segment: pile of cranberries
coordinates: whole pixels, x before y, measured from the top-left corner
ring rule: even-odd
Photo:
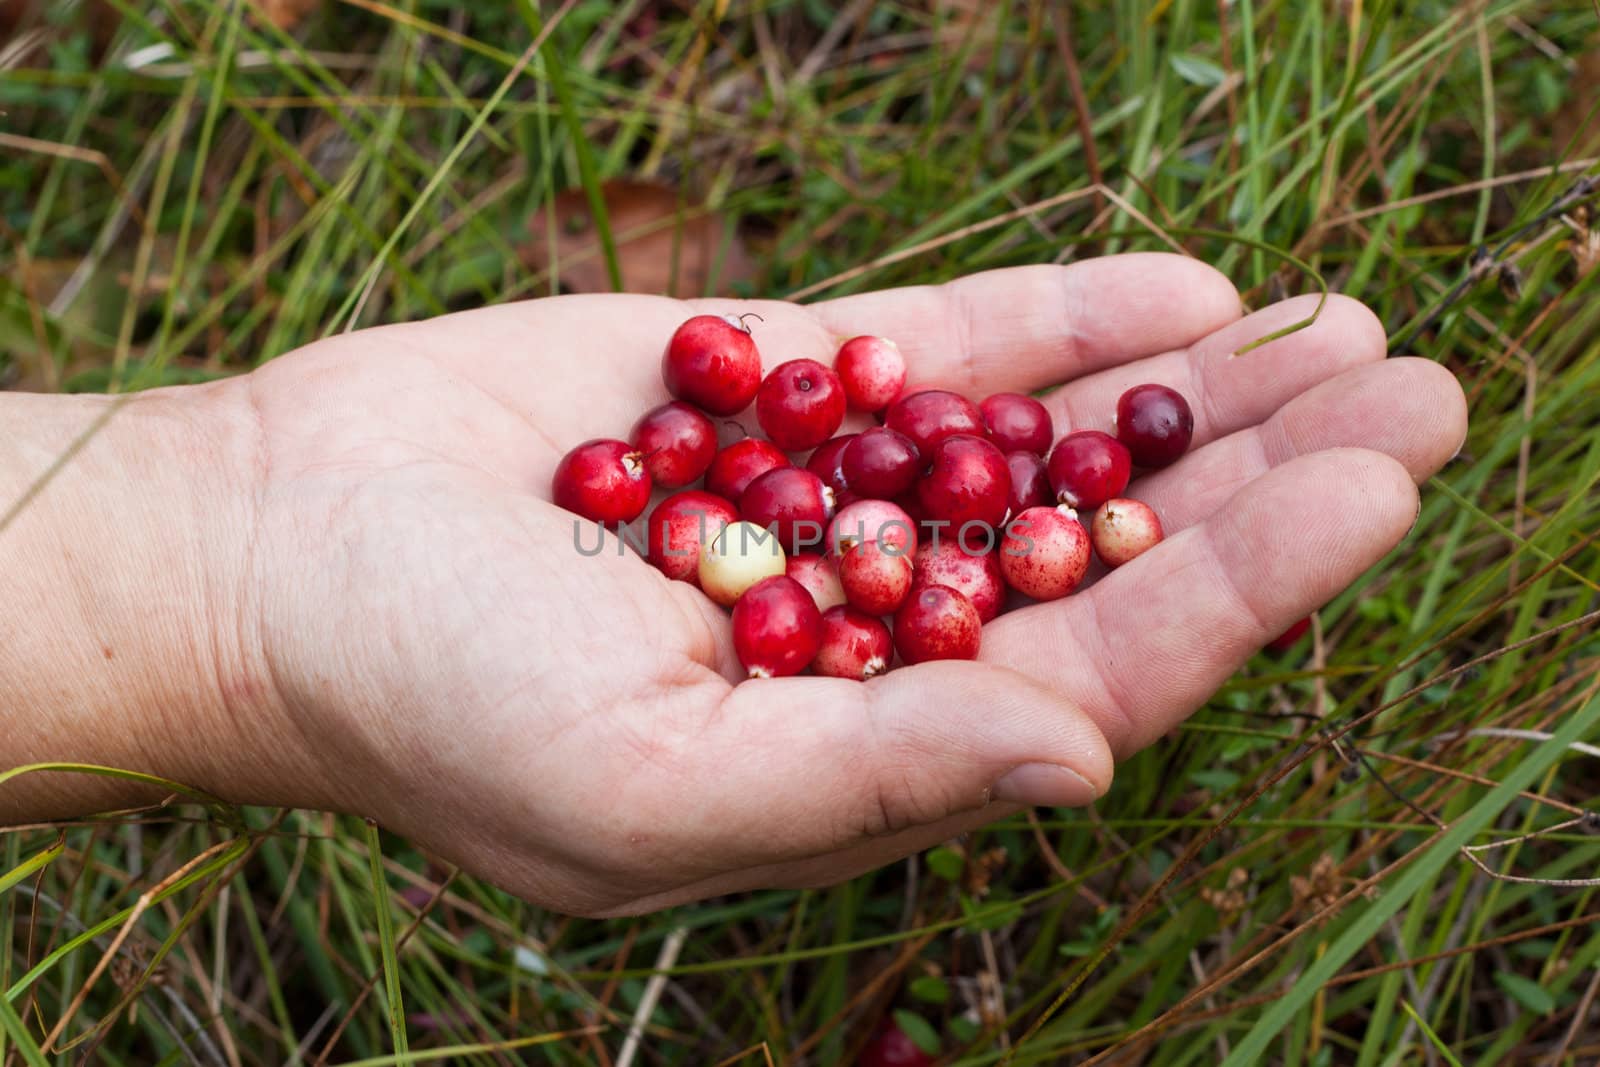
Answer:
[[[957,393],[934,389],[904,394],[907,364],[893,341],[867,335],[845,341],[830,368],[809,358],[783,362],[763,377],[755,340],[741,318],[702,314],[681,324],[666,347],[662,377],[674,399],[640,417],[627,440],[595,439],[566,454],[554,474],[554,503],[596,523],[624,526],[643,515],[656,488],[676,491],[655,505],[644,524],[643,555],[670,578],[694,584],[731,612],[736,653],[751,677],[789,676],[803,672],[863,680],[887,671],[897,653],[903,664],[977,657],[981,627],[1022,596],[1038,602],[1064,597],[1080,585],[1095,553],[1109,568],[1125,564],[1163,539],[1161,523],[1150,506],[1122,497],[1135,467],[1158,468],[1174,462],[1190,445],[1194,421],[1186,399],[1165,385],[1143,384],[1124,392],[1116,407],[1115,436],[1095,430],[1074,431],[1056,441],[1050,413],[1032,397],[1003,392],[976,404]],[[747,436],[719,448],[717,422],[752,404],[765,439]],[[838,434],[849,408],[877,416],[880,423],[858,433]]]

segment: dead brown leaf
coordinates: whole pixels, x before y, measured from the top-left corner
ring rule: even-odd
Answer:
[[[253,0],[265,17],[278,27],[285,30],[292,29],[320,5],[321,0]]]
[[[678,191],[662,183],[617,180],[605,183],[602,191],[617,252],[625,291],[679,296],[732,295],[734,283],[753,280],[757,268],[734,223],[688,200],[681,204]],[[524,260],[533,271],[555,271],[564,290],[575,292],[606,292],[612,289],[586,194],[574,188],[562,193],[530,223],[530,235],[522,250]],[[554,228],[554,254],[551,248],[550,227]]]

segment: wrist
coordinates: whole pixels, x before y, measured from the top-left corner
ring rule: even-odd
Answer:
[[[155,775],[226,797],[260,794],[262,769],[242,723],[271,697],[245,599],[252,503],[254,428],[236,390],[225,383],[120,397],[0,396],[0,422],[8,427],[8,440],[0,443],[0,571],[8,591],[0,608],[0,705],[7,709],[8,735],[0,770],[40,762],[89,763]],[[160,792],[108,779],[52,772],[22,776],[0,787],[0,823],[69,816],[160,799]]]

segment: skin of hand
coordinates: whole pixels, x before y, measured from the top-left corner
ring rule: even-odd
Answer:
[[[0,610],[0,700],[16,712],[5,765],[71,759],[161,774],[236,802],[325,808],[364,815],[538,904],[580,915],[628,914],[748,888],[831,884],[1033,804],[1085,805],[1110,788],[1114,761],[1158,740],[1202,704],[1263,643],[1334,596],[1403,540],[1418,513],[1417,485],[1457,452],[1467,431],[1464,395],[1450,374],[1431,361],[1386,358],[1382,327],[1358,302],[1332,296],[1314,325],[1235,358],[1238,347],[1309,315],[1316,299],[1299,297],[1243,317],[1235,288],[1216,270],[1180,256],[1142,254],[978,274],[945,285],[876,292],[809,306],[605,294],[531,301],[326,339],[227,382],[111,398],[0,397],[12,439],[0,447],[0,568],[16,592]],[[625,437],[638,414],[667,399],[658,370],[666,338],[689,314],[747,312],[767,366],[802,356],[829,363],[841,339],[867,332],[897,339],[916,387],[947,387],[973,397],[1046,388],[1057,430],[1110,427],[1118,395],[1138,382],[1168,383],[1189,398],[1197,420],[1192,452],[1130,488],[1161,514],[1168,540],[1072,597],[1011,612],[985,628],[980,661],[901,668],[867,684],[808,676],[740,684],[727,616],[688,584],[670,582],[631,552],[583,558],[574,547],[574,518],[549,502],[551,474],[564,452],[589,437]],[[160,797],[82,774],[32,773],[0,785],[0,823],[69,816]]]

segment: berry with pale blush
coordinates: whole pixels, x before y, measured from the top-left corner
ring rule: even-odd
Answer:
[[[670,578],[698,585],[699,559],[703,546],[718,535],[725,527],[739,518],[737,511],[730,503],[718,495],[698,490],[686,490],[667,497],[652,510],[646,524],[647,546],[646,559]]]
[[[813,552],[788,556],[786,574],[798,582],[810,592],[820,611],[826,612],[830,608],[846,603],[846,598],[839,576],[837,566],[831,558]]]
[[[845,393],[838,377],[831,369],[811,359],[798,359],[779,364],[761,384],[756,397],[757,418],[763,430],[774,444],[786,451],[813,449],[833,436],[842,422],[846,411]]]
[[[781,467],[769,471],[753,480],[741,496],[739,505],[740,517],[746,521],[773,530],[786,552],[797,552],[806,547],[820,542],[834,511],[833,493],[815,474],[801,468]]]
[[[913,582],[913,564],[910,556],[885,549],[877,541],[865,541],[845,552],[839,563],[839,575],[848,603],[854,608],[875,616],[889,615],[899,608],[911,590]]]
[[[830,525],[826,540],[826,550],[837,562],[850,547],[866,541],[879,541],[910,557],[915,552],[917,545],[917,524],[904,509],[889,501],[862,499],[839,509]]]
[[[715,415],[730,416],[746,408],[755,397],[761,381],[761,358],[752,337],[739,320],[730,316],[702,315],[690,318],[677,329],[670,340],[663,358],[662,375],[668,391],[675,397],[695,405]]]
[[[597,523],[627,523],[638,517],[648,504],[653,486],[640,453],[626,442],[610,439],[595,439],[580,444],[564,456],[555,471],[552,482],[552,499],[556,505]]]
[[[1122,493],[1131,478],[1132,461],[1128,449],[1116,439],[1100,431],[1086,430],[1068,434],[1057,443],[1050,454],[1047,467],[1049,479],[1058,501],[1076,509],[1092,509]]]
[[[758,477],[772,470],[791,466],[788,457],[771,443],[761,439],[750,437],[731,443],[716,454],[706,473],[705,489],[737,504],[747,486]]]
[[[711,419],[694,407],[681,401],[673,401],[653,409],[640,418],[629,436],[635,450],[642,454],[644,464],[655,486],[670,489],[684,487],[705,473],[718,451],[717,429]]]
[[[1042,456],[1047,453],[1054,438],[1053,420],[1043,404],[1032,397],[1015,393],[994,394],[981,402],[980,409],[991,440],[1004,452],[1025,451]]]
[[[841,458],[841,472],[845,481],[859,496],[892,500],[912,487],[920,471],[921,461],[915,445],[904,435],[885,426],[871,428],[855,436],[843,451]]]
[[[840,348],[835,359],[834,368],[840,379],[851,407],[869,413],[880,412],[894,402],[904,387],[907,376],[906,360],[893,340],[874,336],[859,336],[846,341]]]
[[[999,616],[1005,597],[1005,589],[998,553],[991,551],[967,551],[954,538],[942,537],[937,540],[928,539],[919,545],[913,558],[914,571],[913,588],[929,585],[942,585],[956,590],[966,596],[978,612],[981,622],[986,623]]]
[[[822,634],[822,618],[810,594],[794,580],[782,575],[764,579],[747,589],[732,608],[732,630],[736,654],[751,678],[785,677],[798,674],[811,664],[820,649]]]
[[[900,398],[885,413],[885,425],[909,438],[925,458],[939,442],[952,435],[967,434],[982,437],[987,433],[980,409],[964,396],[946,390],[925,390]]]
[[[823,612],[821,646],[812,666],[817,675],[865,681],[887,671],[893,655],[892,637],[889,628],[880,619],[844,605],[829,608]]]
[[[713,600],[724,607],[732,607],[746,590],[764,578],[786,575],[787,567],[786,555],[774,536],[764,529],[747,522],[739,521],[728,524],[719,534],[702,544],[698,572],[699,584],[704,592]]]
[[[1083,579],[1090,561],[1090,539],[1072,509],[1063,506],[1031,508],[1012,520],[999,550],[1000,563],[1007,585],[1036,600],[1045,601],[1057,599],[1071,593]]]
[[[1096,553],[1106,565],[1113,568],[1123,565],[1152,548],[1163,539],[1163,530],[1158,516],[1148,505],[1140,501],[1128,499],[1114,499],[1105,503],[1095,515],[1091,525],[1091,536]]]
[[[968,660],[976,658],[980,648],[982,623],[975,607],[963,594],[946,586],[928,585],[915,589],[896,613],[894,621],[895,645],[902,659],[908,664],[947,659]]]
[[[1189,404],[1180,393],[1164,385],[1145,384],[1131,388],[1120,397],[1116,411],[1116,437],[1127,447],[1135,464],[1148,468],[1165,467],[1183,455],[1191,443],[1194,427],[1194,418]]]
[[[943,438],[929,454],[929,468],[917,484],[918,496],[926,520],[948,523],[954,532],[972,522],[997,527],[1004,522],[1010,497],[1010,473],[1005,457],[996,446],[984,438],[962,434]]]

